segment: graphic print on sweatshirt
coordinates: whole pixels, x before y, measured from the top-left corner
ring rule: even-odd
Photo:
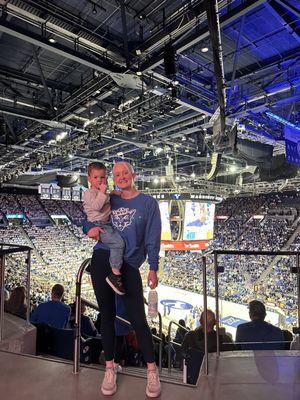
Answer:
[[[122,207],[111,211],[111,218],[112,224],[117,230],[122,231],[126,228],[131,225],[134,219],[134,216],[136,212],[136,209],[131,209]]]

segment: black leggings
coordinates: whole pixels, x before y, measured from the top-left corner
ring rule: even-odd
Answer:
[[[101,334],[103,347],[106,361],[114,360],[115,336],[115,327],[114,325],[116,313],[115,298],[115,293],[107,283],[105,279],[111,272],[111,268],[109,262],[109,252],[104,250],[94,250],[90,267],[89,268],[94,289],[101,315]],[[129,265],[124,262],[121,272],[124,286],[126,293],[123,297],[127,315],[137,336],[138,342],[145,360],[148,364],[154,362],[154,353],[152,337],[145,314],[142,282],[139,270]]]

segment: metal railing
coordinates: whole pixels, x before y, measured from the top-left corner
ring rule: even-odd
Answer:
[[[74,352],[73,373],[76,374],[79,372],[80,360],[80,349],[81,327],[81,303],[82,301],[87,305],[99,311],[99,307],[95,304],[91,302],[81,298],[81,287],[82,277],[87,267],[90,265],[91,259],[86,259],[81,265],[78,271],[76,278],[75,308],[75,333],[74,348]],[[159,321],[159,333],[160,337],[152,334],[152,337],[159,341],[159,370],[161,373],[162,367],[162,336],[161,338],[162,330],[162,318],[160,313],[158,313]],[[117,319],[127,325],[131,325],[131,323],[125,319],[119,316],[116,316]],[[145,304],[146,302],[144,298]]]
[[[171,340],[171,331],[172,325],[176,325],[177,327],[182,328],[185,332],[189,332],[189,330],[185,327],[174,321],[170,321],[168,328],[168,336],[169,340],[168,341],[168,372],[170,375],[171,371],[171,344],[174,344],[179,347],[182,347],[182,345]]]
[[[3,340],[4,322],[4,316],[5,282],[5,264],[7,254],[12,254],[22,252],[27,252],[27,256],[26,260],[27,268],[26,293],[27,308],[26,315],[26,320],[28,325],[30,322],[30,281],[31,259],[31,252],[33,249],[29,246],[5,243],[0,243],[0,288],[1,292],[0,301],[1,302],[0,309],[0,341]]]
[[[159,341],[159,364],[158,366],[160,373],[162,369],[162,345],[163,343],[161,334],[162,330],[162,325],[160,325],[159,332],[160,332],[158,336],[152,333],[152,337],[158,341]],[[81,298],[82,303],[83,303],[88,307],[92,308],[97,311],[99,312],[99,306],[96,304],[90,301],[83,298]],[[127,320],[120,316],[116,315],[116,319],[121,322],[128,326],[132,326],[131,325],[130,321]],[[159,313],[158,316],[160,316],[160,323],[162,323],[161,315]],[[145,300],[145,304],[147,304],[146,302]]]
[[[203,295],[204,317],[204,341],[205,345],[204,368],[205,374],[208,375],[208,348],[207,325],[207,288],[206,281],[207,283],[206,258],[208,254],[213,254],[214,262],[215,288],[215,298],[216,320],[216,338],[217,356],[220,356],[220,340],[219,336],[220,332],[219,319],[220,321],[219,308],[219,287],[218,274],[224,272],[224,267],[219,267],[218,262],[218,255],[251,255],[258,256],[262,255],[269,256],[275,256],[279,255],[286,256],[296,256],[296,267],[291,269],[291,273],[295,273],[297,276],[297,306],[298,326],[293,329],[294,333],[300,333],[300,258],[300,251],[253,251],[249,250],[245,251],[235,250],[215,250],[208,253],[202,257],[203,269]]]

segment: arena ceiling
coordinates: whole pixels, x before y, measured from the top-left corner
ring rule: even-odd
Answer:
[[[85,173],[87,163],[92,160],[100,160],[110,165],[115,160],[124,158],[134,164],[144,187],[181,187],[226,194],[241,192],[268,191],[299,187],[298,168],[285,162],[284,129],[287,123],[300,127],[300,13],[298,0],[222,0],[218,2],[226,89],[226,118],[228,135],[233,126],[237,128],[233,137],[222,140],[221,147],[216,148],[215,131],[213,127],[219,105],[217,82],[214,66],[214,47],[209,31],[206,10],[206,1],[153,0],[149,1],[117,0],[52,0],[0,0],[1,9],[0,30],[0,184],[30,184],[52,180],[56,173]],[[168,62],[170,52],[176,52],[175,72]],[[216,172],[207,180],[214,164]]]

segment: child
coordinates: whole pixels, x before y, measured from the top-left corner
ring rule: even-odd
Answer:
[[[109,194],[106,194],[107,188],[107,171],[105,165],[99,162],[93,162],[88,165],[88,180],[90,184],[90,188],[85,191],[83,197],[83,203],[85,212],[89,221],[103,229],[105,233],[101,233],[101,242],[109,247],[110,251],[110,259],[109,259],[112,272],[106,279],[107,283],[111,286],[114,291],[120,295],[124,295],[125,293],[121,277],[121,269],[123,262],[124,242],[120,235],[113,228],[110,222],[110,201]]]

